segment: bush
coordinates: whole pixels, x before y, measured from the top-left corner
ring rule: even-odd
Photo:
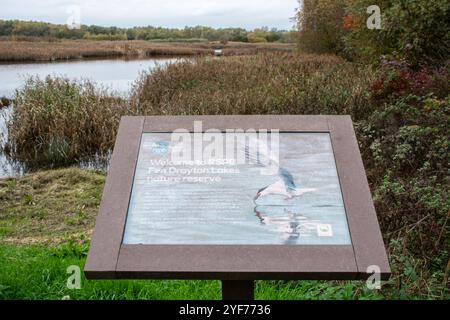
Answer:
[[[449,199],[450,153],[450,96],[439,98],[431,94],[426,96],[407,95],[402,97],[388,96],[382,97],[386,102],[379,102],[380,106],[364,120],[357,123],[356,127],[368,178],[373,192],[375,204],[385,242],[389,244],[389,254],[397,288],[404,298],[413,293],[428,293],[433,299],[448,296],[448,274],[450,265],[449,256],[450,249],[448,240],[450,235],[449,221],[450,203]]]
[[[441,62],[447,60],[450,49],[450,28],[448,16],[450,15],[450,3],[445,0],[415,0],[411,1],[399,0],[384,0],[377,3],[381,8],[382,18],[382,30],[369,30],[366,26],[366,20],[368,16],[365,9],[374,2],[367,0],[350,1],[346,9],[348,14],[357,22],[345,40],[347,53],[357,59],[369,62],[379,62],[381,55],[389,55],[396,59],[405,59],[416,66],[427,62]]]
[[[146,115],[221,114],[350,114],[359,119],[371,109],[370,97],[367,92],[374,77],[371,68],[356,66],[334,56],[325,55],[321,56],[285,54],[261,54],[252,56],[232,57],[218,60],[208,59],[187,60],[158,69],[147,75],[143,75],[134,88],[130,102],[112,96],[103,89],[96,89],[94,84],[88,81],[73,81],[62,78],[29,78],[23,87],[16,92],[14,109],[8,128],[10,140],[6,148],[14,159],[24,162],[28,168],[73,164],[97,154],[105,154],[112,149],[120,117],[127,114]]]
[[[266,38],[263,36],[259,35],[255,33],[249,33],[247,37],[248,42],[251,43],[264,43],[268,42]]]
[[[381,0],[376,3],[381,9],[381,30],[372,30],[367,28],[366,22],[369,17],[367,10],[369,6],[375,4],[370,0],[338,1],[332,0],[303,0],[297,16],[299,28],[299,47],[306,52],[315,52],[319,53],[328,52],[339,53],[355,60],[372,63],[378,63],[382,55],[387,55],[395,59],[405,59],[414,65],[426,63],[439,63],[447,60],[450,49],[450,18],[450,2],[446,0],[413,0],[409,1],[401,0]]]
[[[446,224],[450,207],[448,191],[449,183],[448,178],[450,171],[450,155],[448,151],[450,147],[450,96],[440,100],[431,95],[423,97],[408,95],[382,107],[358,125],[364,158],[370,181],[375,192],[375,200],[384,234],[390,239],[396,239],[401,236],[405,242],[405,249],[430,262],[440,252],[448,251],[448,241],[449,229]]]
[[[410,94],[422,96],[432,93],[439,97],[445,97],[448,93],[448,85],[450,78],[449,66],[445,66],[437,68],[424,66],[419,69],[415,69],[404,59],[399,61],[383,61],[378,79],[373,84],[371,90],[376,99],[382,99],[392,97],[398,97]]]

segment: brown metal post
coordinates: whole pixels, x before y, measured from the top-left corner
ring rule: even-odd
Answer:
[[[254,280],[248,280],[243,281],[239,280],[222,280],[222,300],[254,300]]]

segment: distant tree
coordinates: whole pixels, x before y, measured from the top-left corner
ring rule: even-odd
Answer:
[[[268,42],[275,42],[280,41],[283,35],[283,33],[275,28],[274,28],[269,31],[271,32],[267,32],[266,38]]]
[[[266,39],[265,33],[259,31],[255,31],[250,33],[247,35],[248,42],[253,43],[263,43],[267,42],[267,37]]]
[[[346,31],[343,26],[343,18],[345,15],[345,0],[299,0],[300,6],[297,19],[298,20],[299,36],[298,38],[299,46],[303,51],[321,53],[338,53],[342,52],[344,48],[343,41],[343,37]]]
[[[0,20],[0,36],[23,37],[39,37],[65,39],[114,40],[159,40],[174,41],[178,40],[189,41],[200,41],[204,39],[211,41],[220,41],[225,43],[229,41],[242,42],[262,42],[287,41],[286,32],[266,27],[260,28],[250,32],[242,28],[223,28],[215,29],[210,27],[202,26],[186,27],[182,29],[157,27],[151,26],[129,28],[107,27],[92,25],[82,25],[80,29],[70,29],[65,25],[60,25],[38,22],[20,21],[16,20],[12,21],[8,21]]]
[[[128,40],[135,40],[136,38],[136,33],[134,29],[128,29],[126,32],[127,41]]]
[[[14,28],[14,21],[6,21],[0,20],[0,36],[11,36]]]

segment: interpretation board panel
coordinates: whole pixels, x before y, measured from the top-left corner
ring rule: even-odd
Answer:
[[[248,161],[259,156],[260,161],[238,164],[225,156],[221,159],[209,159],[207,153],[200,164],[172,163],[171,153],[177,142],[172,142],[170,133],[144,133],[142,136],[127,219],[123,244],[257,245],[350,245],[351,241],[329,133],[279,133],[279,170],[265,171],[263,155],[255,148],[252,155],[247,153]],[[272,193],[262,195],[255,200],[259,190],[273,188]],[[243,141],[245,133],[238,133],[236,141]]]
[[[375,272],[383,279],[389,279],[390,269],[352,122],[349,116],[274,116],[178,116],[122,117],[85,268],[86,277],[92,279],[215,279],[224,281],[283,280],[315,279],[319,280],[366,279]],[[173,137],[181,132],[194,137],[190,148],[180,148],[180,136]],[[228,143],[230,130],[234,132],[232,143]],[[198,143],[197,137],[201,135],[203,143]],[[257,137],[248,134],[253,131],[258,133]]]

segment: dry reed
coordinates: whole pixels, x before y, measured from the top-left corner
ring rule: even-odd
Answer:
[[[252,54],[260,52],[273,52],[275,51],[286,52],[294,50],[294,45],[277,43],[257,44],[231,42],[225,45],[204,42],[194,43],[151,42],[138,40],[134,41],[100,41],[78,40],[66,40],[62,41],[0,41],[0,61],[46,61],[97,58],[116,58],[120,57],[137,58],[143,58],[153,56],[173,55],[178,56],[212,55],[215,47],[223,47],[224,55],[239,55]]]

